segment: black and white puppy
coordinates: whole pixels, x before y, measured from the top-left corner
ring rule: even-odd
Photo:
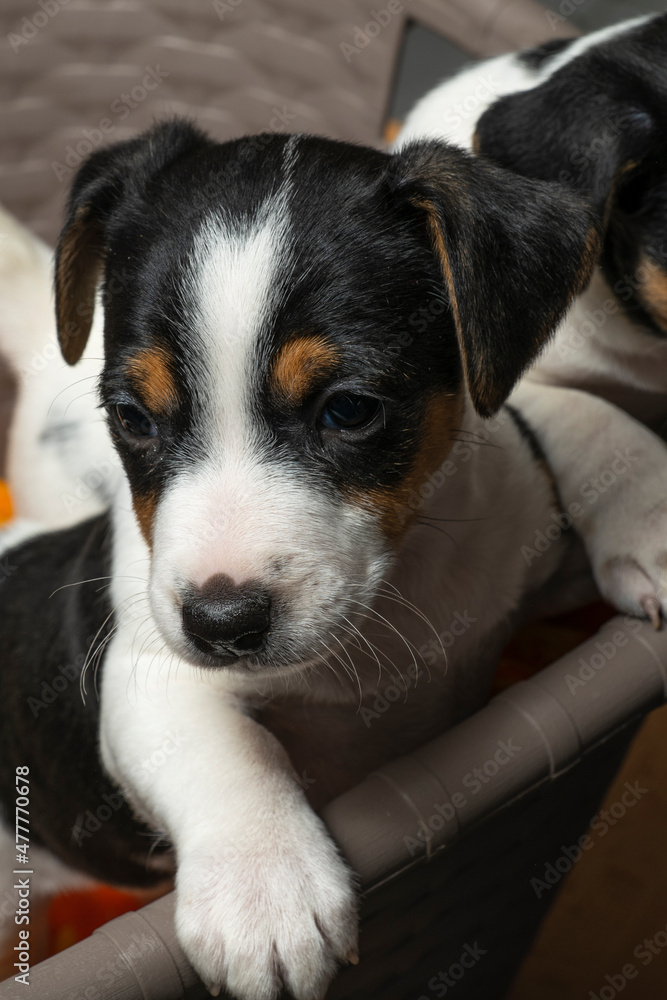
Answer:
[[[223,986],[237,998],[274,999],[284,986],[299,1000],[321,996],[339,961],[356,957],[356,908],[353,878],[310,805],[286,751],[256,716],[269,703],[300,731],[294,759],[305,765],[319,801],[352,784],[381,762],[413,747],[472,711],[485,697],[510,614],[558,567],[565,545],[557,542],[535,563],[525,560],[521,545],[557,513],[558,495],[529,426],[504,400],[591,274],[599,249],[598,222],[576,195],[543,181],[524,179],[440,142],[415,142],[393,155],[313,137],[274,135],[216,144],[185,122],[171,122],[135,140],[95,153],[77,175],[55,261],[58,337],[70,370],[50,358],[47,254],[16,228],[1,245],[0,294],[8,304],[0,337],[19,378],[20,399],[12,435],[12,483],[21,514],[43,513],[46,525],[74,521],[91,506],[63,509],[56,486],[39,493],[35,460],[52,469],[56,456],[74,484],[83,458],[117,468],[104,443],[110,435],[123,469],[104,480],[111,509],[55,533],[21,521],[2,536],[8,575],[0,584],[0,778],[5,808],[14,804],[16,768],[29,767],[33,866],[61,875],[64,866],[123,885],[145,885],[176,872],[178,935],[187,954],[214,994]],[[89,393],[67,414],[61,389],[100,366],[98,412]],[[408,693],[370,730],[362,710],[395,681]],[[108,805],[101,828],[82,837],[83,817]],[[14,854],[14,830],[3,835],[2,857]],[[631,440],[636,427],[609,407]],[[163,836],[173,851],[155,850],[151,834]],[[33,379],[34,353],[48,361]],[[57,697],[41,702],[45,681]]]
[[[604,476],[619,502],[607,505],[606,543],[601,543],[599,516],[578,521],[602,593],[626,611],[649,614],[656,623],[667,610],[667,565],[662,547],[654,544],[667,531],[663,445],[641,434],[632,456],[634,472],[642,480],[645,497],[641,510],[624,498],[627,477],[613,473],[623,467],[615,453],[619,443],[609,425],[607,407],[601,402],[597,413],[590,397],[572,389],[601,396],[651,426],[664,428],[667,415],[667,13],[634,19],[576,40],[558,40],[527,52],[494,58],[467,69],[426,96],[409,115],[397,145],[428,137],[447,140],[523,175],[566,185],[585,198],[600,218],[603,229],[603,252],[588,287],[576,302],[514,398],[538,434],[557,477],[563,504],[582,503],[582,487]]]

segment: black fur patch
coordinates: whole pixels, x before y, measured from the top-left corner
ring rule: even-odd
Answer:
[[[662,14],[583,52],[537,87],[501,98],[482,115],[477,128],[478,152],[524,176],[568,184],[588,199],[606,225],[602,265],[606,277],[626,312],[649,331],[664,337],[664,333],[639,301],[636,269],[646,255],[664,269],[667,259],[667,14]]]
[[[0,583],[0,802],[8,825],[13,828],[17,767],[29,766],[30,843],[46,847],[66,863],[98,879],[128,886],[149,886],[160,881],[146,864],[154,839],[149,830],[135,819],[131,810],[103,769],[98,754],[99,705],[91,669],[87,676],[85,704],[79,689],[82,666],[90,651],[109,634],[113,623],[108,595],[108,516],[101,516],[70,529],[39,536],[2,555],[7,574]]]
[[[547,478],[554,498],[554,504],[561,513],[564,509],[557,482],[549,463],[545,452],[538,437],[533,428],[522,413],[514,406],[506,403],[504,407],[512,419],[518,431],[529,450],[534,461],[541,467]]]

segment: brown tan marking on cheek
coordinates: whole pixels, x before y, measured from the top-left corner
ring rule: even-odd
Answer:
[[[414,505],[414,495],[421,496],[419,489],[429,482],[429,476],[441,467],[454,443],[453,434],[456,428],[460,427],[463,413],[463,393],[439,393],[431,398],[426,406],[419,437],[419,445],[409,472],[401,482],[389,489],[374,488],[361,491],[357,490],[352,493],[351,499],[377,514],[384,534],[396,545],[419,515],[418,505]]]
[[[155,493],[138,494],[133,492],[132,501],[136,517],[142,534],[150,550],[152,550],[152,542],[155,517],[158,499]]]
[[[637,269],[637,275],[640,279],[640,285],[638,289],[638,297],[646,310],[661,329],[667,332],[667,272],[644,254],[640,261],[640,265]]]
[[[582,256],[580,269],[582,274],[582,278],[578,287],[572,290],[571,300],[584,289],[590,275],[600,256],[602,248],[602,241],[598,230],[594,225],[588,231]]]
[[[283,402],[293,406],[300,405],[308,396],[319,380],[333,371],[339,359],[338,351],[322,337],[302,335],[292,339],[282,346],[273,360],[271,375],[271,382],[273,390]]]
[[[143,400],[152,413],[163,414],[172,412],[178,406],[178,392],[169,355],[162,347],[140,350],[126,365],[126,373],[140,394]]]

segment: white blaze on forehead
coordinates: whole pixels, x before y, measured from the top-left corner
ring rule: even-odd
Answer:
[[[280,301],[290,257],[287,193],[289,184],[285,182],[279,193],[263,204],[254,219],[234,223],[224,219],[209,220],[201,230],[194,250],[194,326],[209,376],[207,405],[211,406],[211,427],[216,438],[219,434],[229,446],[238,445],[241,434],[247,443],[252,434],[248,419],[250,391],[257,367],[259,341]]]

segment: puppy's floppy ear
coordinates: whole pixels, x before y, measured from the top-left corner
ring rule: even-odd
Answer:
[[[439,263],[456,330],[465,378],[477,413],[488,417],[497,411],[556,326],[574,296],[586,286],[599,252],[599,236],[594,216],[580,199],[559,185],[526,180],[444,143],[428,141],[411,144],[392,156],[390,183],[396,195],[405,199],[420,212]]]
[[[159,170],[195,144],[209,143],[202,133],[185,121],[174,120],[156,125],[142,136],[101,150],[91,155],[77,173],[70,196],[66,221],[56,248],[55,269],[56,310],[59,341],[64,358],[70,364],[76,364],[84,351],[92,323],[96,290],[103,272],[107,249],[107,231],[111,219],[133,195],[141,196]]]
[[[665,156],[665,130],[667,123],[667,13],[617,35],[567,62],[540,86],[498,99],[481,117],[476,130],[475,151],[525,176],[563,182],[584,194],[601,216],[605,216],[617,181],[621,175],[646,157]]]

